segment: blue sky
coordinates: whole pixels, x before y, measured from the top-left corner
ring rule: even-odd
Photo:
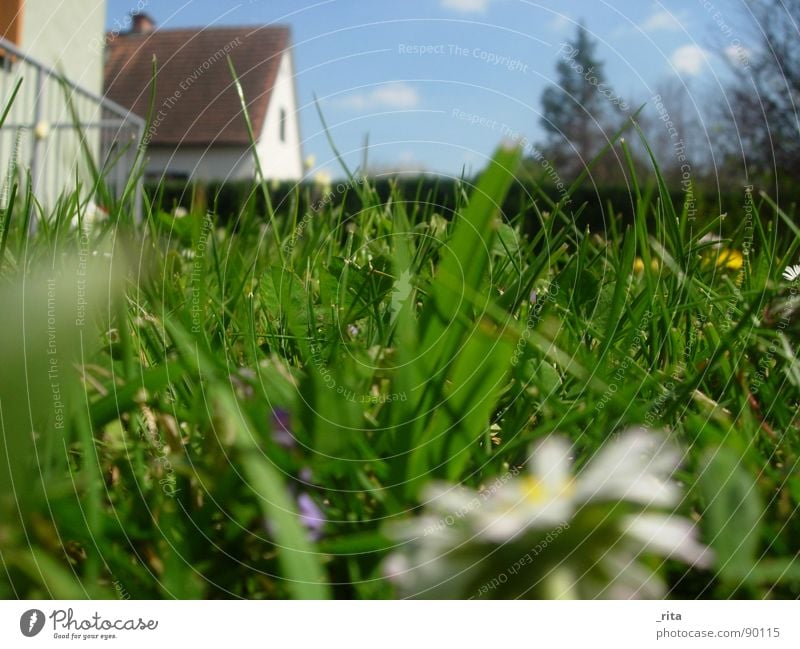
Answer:
[[[481,168],[504,134],[514,133],[536,142],[543,136],[539,121],[540,95],[553,78],[559,47],[573,34],[580,19],[600,43],[599,55],[605,62],[607,76],[617,93],[632,100],[646,101],[664,77],[675,76],[695,93],[719,86],[725,67],[712,51],[718,46],[748,46],[738,24],[740,0],[672,0],[663,3],[644,0],[407,0],[370,2],[350,0],[244,0],[237,2],[210,0],[108,0],[108,29],[123,23],[138,3],[164,27],[283,23],[292,26],[304,153],[316,155],[316,169],[329,171],[335,178],[340,172],[322,129],[313,101],[316,93],[337,145],[350,165],[359,165],[365,134],[369,134],[371,167],[424,170],[456,175]],[[433,48],[423,54],[414,53],[414,46]]]

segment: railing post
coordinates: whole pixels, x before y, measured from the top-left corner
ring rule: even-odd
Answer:
[[[52,118],[44,112],[47,110],[45,102],[49,79],[59,79],[59,85],[70,89],[72,93],[100,107],[100,121],[96,124],[88,124],[85,128],[100,128],[101,154],[106,148],[103,144],[105,128],[103,122],[105,110],[115,117],[114,127],[119,137],[120,130],[133,128],[137,130],[140,145],[144,134],[146,124],[144,119],[131,113],[130,110],[101,95],[95,94],[66,79],[50,67],[23,52],[12,43],[0,36],[0,48],[17,62],[34,69],[34,95],[33,117],[31,123],[24,117],[19,124],[4,124],[2,130],[13,128],[34,138],[31,144],[29,171],[32,185],[31,189],[42,204],[49,202],[55,196],[38,196],[41,176],[52,178],[56,193],[67,177],[61,164],[48,165],[41,148],[46,144],[37,138],[37,126],[44,121]],[[135,218],[140,221],[143,217],[143,188],[141,182],[137,182],[133,198],[134,202],[133,207]],[[29,221],[30,225],[30,232],[35,232],[37,226],[35,210],[33,206]],[[53,129],[68,127],[76,125],[60,122],[49,125]],[[0,68],[0,80],[9,70],[9,64]],[[124,160],[118,160],[117,165],[125,165]],[[113,147],[113,139],[107,146]],[[132,164],[129,172],[134,172]],[[123,167],[117,170],[124,173]]]
[[[134,197],[134,216],[137,224],[141,224],[143,217],[143,175],[139,175],[136,182],[136,187]],[[144,134],[144,125],[143,123],[138,126],[137,131],[136,148],[133,154],[133,163],[130,168],[129,173],[138,173],[137,169],[134,168],[139,156],[140,147],[143,146]]]
[[[41,142],[37,134],[37,127],[42,118],[42,109],[44,89],[44,74],[41,67],[36,67],[36,74],[33,121],[30,128],[30,134],[33,139],[31,146],[30,172],[31,182],[31,191],[34,196],[37,196],[40,155],[40,150]],[[32,202],[29,223],[30,233],[33,234],[36,229],[36,213]]]

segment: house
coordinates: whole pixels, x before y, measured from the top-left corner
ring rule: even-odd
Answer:
[[[0,36],[40,62],[59,71],[67,78],[93,94],[100,95],[102,91],[103,65],[102,37],[105,31],[106,9],[105,3],[94,0],[71,0],[67,2],[53,2],[49,0],[1,0],[0,5]]]
[[[304,175],[290,31],[284,26],[257,26],[180,29],[161,29],[145,14],[137,14],[129,32],[108,35],[104,81],[105,95],[140,116],[146,116],[150,106],[154,56],[157,64],[156,91],[153,113],[145,135],[148,158],[146,172],[148,176],[200,180],[254,179],[257,171],[246,121],[228,63],[230,57],[241,83],[253,131],[253,140],[263,174],[269,179],[298,180]]]
[[[0,202],[4,201],[13,180],[24,178],[30,170],[35,195],[43,206],[51,205],[65,192],[72,192],[77,182],[84,190],[84,195],[92,193],[95,180],[92,169],[101,167],[109,185],[119,191],[125,184],[135,157],[135,141],[143,131],[144,122],[128,111],[102,98],[102,91],[106,5],[102,0],[71,0],[67,3],[48,0],[0,0],[0,112],[4,108],[20,79],[21,85],[0,132]]]

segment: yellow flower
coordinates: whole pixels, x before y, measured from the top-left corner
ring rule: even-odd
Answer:
[[[719,250],[716,261],[716,266],[719,268],[726,268],[734,270],[740,270],[743,265],[743,256],[741,252],[737,250],[732,250],[725,248]]]
[[[642,273],[645,268],[645,263],[640,257],[636,257],[634,261],[633,268],[634,273]],[[650,267],[652,271],[659,271],[660,267],[659,261],[655,258],[653,258],[650,263]]]

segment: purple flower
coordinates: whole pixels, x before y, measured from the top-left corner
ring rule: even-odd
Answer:
[[[537,303],[538,295],[536,290],[533,290],[530,295],[530,303],[531,305],[535,305]]]
[[[325,520],[322,512],[308,493],[302,491],[297,498],[298,511],[302,522],[309,532],[312,540],[317,540],[321,537],[323,528],[325,524]]]
[[[356,326],[352,324],[348,325],[347,330],[350,335],[350,336],[354,338],[358,336],[359,332],[359,328]]]
[[[280,446],[288,450],[296,448],[297,442],[291,431],[291,416],[289,412],[281,408],[274,408],[271,414],[272,436],[274,441]]]

